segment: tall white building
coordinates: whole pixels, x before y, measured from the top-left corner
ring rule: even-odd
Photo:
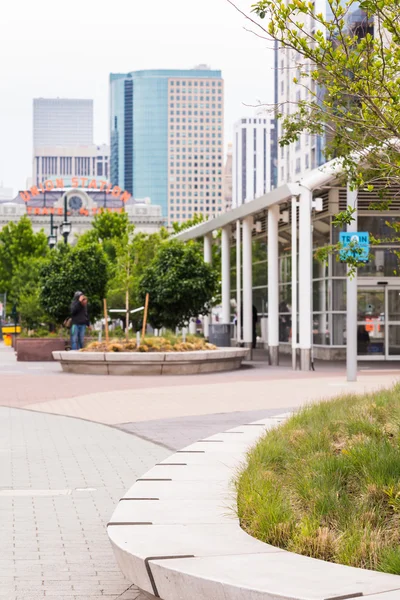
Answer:
[[[325,162],[323,154],[324,137],[303,133],[298,141],[289,145],[277,147],[277,174],[278,186],[291,182],[297,181],[309,171],[319,166]],[[293,82],[296,72],[296,64],[305,62],[296,52],[280,47],[277,51],[277,80],[276,101],[286,115],[297,113],[297,107],[299,102],[306,99],[306,94],[311,95],[304,86],[305,80],[301,79],[302,86]],[[282,118],[278,122],[278,140],[282,135]],[[311,80],[307,83],[314,94],[316,90],[315,82]]]
[[[311,64],[295,51],[275,45],[275,86],[275,104],[279,106],[279,110],[286,115],[295,114],[298,109],[298,103],[303,100],[313,101],[322,95],[322,91],[318,89],[314,80],[310,77],[300,77],[300,64],[302,72],[306,70],[311,73]],[[278,186],[286,183],[295,182],[305,176],[309,171],[322,165],[326,160],[324,153],[326,141],[325,136],[311,135],[304,133],[297,142],[283,147],[279,147],[277,159],[278,171]],[[368,33],[374,35],[374,22],[369,20],[364,10],[359,7],[358,3],[354,2],[345,13],[345,19],[350,33],[355,34],[362,38]],[[328,0],[315,0],[315,14],[323,13],[328,19],[332,15]],[[303,31],[314,32],[316,25],[311,17],[303,18],[304,26]],[[278,120],[278,140],[282,134],[282,120]],[[296,20],[302,20],[302,15],[296,15]],[[300,81],[300,85],[293,82],[294,78]]]
[[[36,185],[49,179],[62,178],[65,186],[70,186],[72,177],[85,177],[98,180],[109,180],[109,160],[110,150],[109,146],[105,144],[98,146],[91,144],[90,145],[60,146],[51,146],[37,147],[34,149],[33,168],[33,183]]]
[[[33,100],[33,146],[38,147],[49,146],[88,145],[93,144],[93,100],[69,99],[56,98],[56,99],[38,98]]]
[[[243,118],[234,124],[233,154],[232,161],[232,209],[261,196],[273,188],[273,175],[275,152],[274,130],[275,124],[274,119],[258,116],[253,118]]]

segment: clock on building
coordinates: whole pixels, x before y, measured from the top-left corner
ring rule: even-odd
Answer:
[[[71,210],[79,210],[82,208],[83,204],[82,199],[78,196],[74,195],[69,198],[69,206]]]

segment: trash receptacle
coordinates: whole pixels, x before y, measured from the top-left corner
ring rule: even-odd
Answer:
[[[219,347],[230,347],[233,334],[233,324],[209,324],[209,342]]]

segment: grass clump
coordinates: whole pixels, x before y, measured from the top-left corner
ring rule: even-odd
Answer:
[[[195,336],[187,336],[184,343],[182,337],[170,335],[165,337],[156,337],[148,336],[144,338],[138,347],[136,340],[131,339],[127,341],[120,339],[114,339],[108,342],[91,342],[88,346],[81,350],[81,352],[140,352],[144,353],[149,352],[186,352],[197,351],[216,350],[216,346],[208,343],[202,338]]]
[[[317,404],[302,410],[280,427],[267,433],[249,453],[246,467],[237,478],[238,513],[243,528],[254,537],[289,551],[333,562],[400,575],[400,384],[391,389],[363,396],[348,396]]]

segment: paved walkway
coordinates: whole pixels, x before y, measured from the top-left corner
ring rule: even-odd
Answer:
[[[317,373],[293,373],[288,366],[273,370],[262,362],[240,372],[201,376],[149,378],[145,377],[101,377],[63,374],[56,363],[17,363],[12,351],[0,345],[0,455],[2,476],[0,482],[0,599],[13,600],[51,598],[61,600],[98,600],[102,598],[129,600],[142,598],[137,589],[124,579],[115,562],[105,529],[106,524],[118,500],[137,478],[171,452],[199,439],[236,425],[298,407],[306,402],[333,396],[340,393],[368,391],[390,385],[400,378],[394,365],[386,365],[383,373],[373,365],[365,366],[357,384],[346,384],[342,365],[319,365]]]

